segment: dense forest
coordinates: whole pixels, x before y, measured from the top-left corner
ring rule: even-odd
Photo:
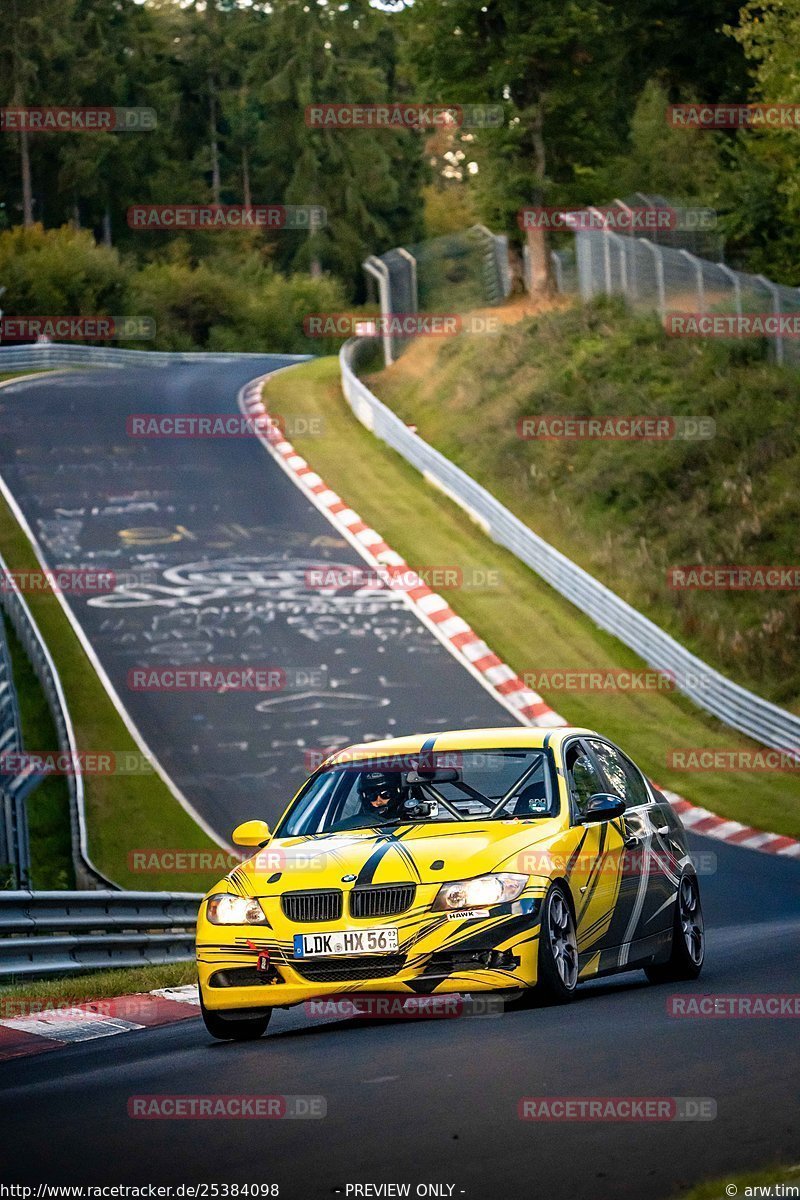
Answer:
[[[520,240],[515,213],[527,204],[598,204],[636,190],[716,208],[730,262],[795,285],[800,274],[800,244],[795,217],[800,179],[800,128],[718,131],[673,129],[664,116],[669,102],[762,100],[800,103],[800,0],[766,0],[741,7],[733,0],[687,5],[684,0],[536,0],[416,0],[405,3],[197,0],[0,0],[0,104],[4,108],[59,106],[152,109],[155,128],[77,132],[19,131],[7,120],[0,138],[0,278],[7,312],[145,312],[155,316],[161,344],[245,347],[254,330],[299,311],[363,301],[363,256],[480,222]],[[209,231],[136,230],[127,222],[130,206],[179,204],[317,205],[328,220],[312,228]],[[317,129],[307,121],[307,106],[348,101],[500,105],[503,119],[495,127]]]

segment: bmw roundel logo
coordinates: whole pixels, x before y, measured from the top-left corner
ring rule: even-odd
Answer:
[[[356,880],[357,876],[354,874],[349,874],[342,877],[342,882],[351,882]]]

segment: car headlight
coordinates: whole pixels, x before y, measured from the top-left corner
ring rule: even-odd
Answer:
[[[211,895],[207,902],[207,916],[210,923],[217,925],[233,925],[266,924],[266,917],[257,899],[242,897],[225,893]]]
[[[508,873],[495,873],[479,877],[452,882],[442,885],[432,906],[433,910],[437,911],[484,907],[511,901],[517,899],[528,882],[528,876]]]

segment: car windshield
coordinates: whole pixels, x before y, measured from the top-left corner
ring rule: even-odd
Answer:
[[[440,822],[474,820],[528,820],[552,815],[556,804],[547,751],[535,749],[495,749],[363,759],[336,765],[312,778],[276,830],[276,836],[312,835],[418,822]]]

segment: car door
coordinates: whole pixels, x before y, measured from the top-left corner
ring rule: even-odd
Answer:
[[[635,945],[671,928],[674,915],[673,905],[677,879],[662,848],[658,810],[646,781],[637,767],[619,748],[602,738],[589,738],[589,742],[605,781],[605,790],[617,795],[625,802],[626,810],[622,820],[624,836],[617,909],[610,932],[613,943],[620,946],[620,965],[625,965],[638,950],[646,951],[646,947]]]
[[[566,869],[575,900],[578,943],[583,977],[608,966],[605,953],[613,944],[615,917],[618,899],[619,870],[624,848],[624,833],[621,819],[583,824],[580,820],[592,795],[608,790],[602,771],[586,740],[582,738],[575,738],[566,743],[562,750],[563,771],[568,792],[576,842]]]

